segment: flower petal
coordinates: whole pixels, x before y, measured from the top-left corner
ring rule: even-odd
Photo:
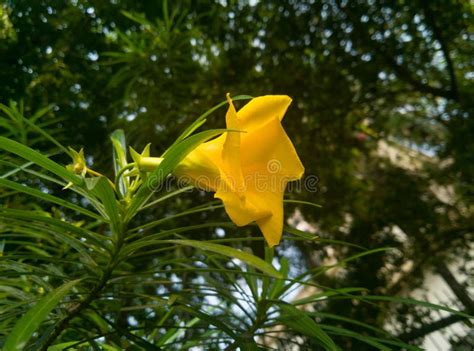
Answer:
[[[178,181],[181,182],[190,183],[199,188],[208,191],[217,191],[221,176],[221,163],[219,161],[222,150],[223,139],[217,140],[223,137],[222,135],[218,138],[200,145],[189,154],[186,157],[173,171],[174,175],[178,177]]]
[[[222,159],[223,167],[221,175],[226,184],[242,198],[244,189],[243,173],[241,167],[241,154],[240,150],[241,146],[241,133],[234,130],[240,130],[240,122],[231,98],[229,94],[227,94],[227,98],[229,106],[226,116],[226,128],[235,131],[227,132],[225,136],[225,140],[222,151]]]
[[[238,111],[238,115],[242,129],[248,132],[259,127],[269,121],[275,118],[281,121],[285,114],[287,109],[293,100],[290,97],[285,95],[267,95],[265,96],[257,97],[253,99]]]
[[[227,213],[233,222],[238,226],[244,226],[259,219],[271,216],[271,212],[268,208],[268,206],[262,206],[261,201],[255,201],[255,199],[249,198],[247,195],[243,198],[236,193],[230,190],[224,186],[216,192],[215,197],[221,199],[223,202]]]
[[[282,236],[283,228],[283,192],[277,192],[269,192],[265,194],[265,197],[262,197],[272,209],[272,215],[261,219],[256,220],[256,222],[263,234],[269,246],[272,247],[279,244]]]
[[[287,181],[300,179],[304,172],[304,168],[291,141],[282,126],[278,119],[274,118],[269,121],[250,133],[243,133],[241,147],[242,161],[241,159],[244,176],[257,174],[262,176],[277,175],[286,178]]]

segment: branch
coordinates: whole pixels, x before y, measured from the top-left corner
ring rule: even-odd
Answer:
[[[399,335],[398,338],[406,342],[418,339],[436,331],[463,320],[469,321],[465,317],[458,315],[450,315],[434,322],[412,330],[409,332]],[[466,309],[463,313],[471,314],[473,310],[474,306],[473,302],[466,291],[466,290],[456,279],[444,263],[440,263],[436,265],[438,272],[449,286],[458,299],[462,302]]]
[[[410,332],[404,333],[398,336],[398,338],[406,342],[412,341],[418,339],[436,331],[447,327],[448,326],[463,320],[466,320],[466,318],[459,315],[450,315],[434,322],[430,324],[422,325],[424,326],[411,330]]]
[[[451,80],[451,89],[444,89],[439,87],[435,87],[428,84],[423,83],[414,76],[412,72],[403,65],[397,63],[393,50],[386,51],[388,50],[382,47],[372,40],[370,35],[365,31],[363,27],[359,27],[360,32],[363,33],[365,41],[373,44],[373,46],[368,48],[374,50],[376,54],[383,58],[383,61],[389,65],[401,79],[409,84],[413,88],[422,93],[428,94],[441,97],[452,100],[458,100],[458,94],[457,83],[454,71],[454,67],[446,44],[442,38],[441,34],[437,27],[433,23],[432,27],[437,40],[440,44],[447,63],[449,73]],[[348,16],[352,21],[356,28],[359,23],[359,19],[355,17],[348,11]],[[381,26],[381,30],[383,31],[385,27],[391,26],[384,20]],[[340,7],[340,11],[344,12],[344,9]]]
[[[427,22],[430,26],[432,30],[435,40],[439,42],[444,57],[445,57],[448,73],[450,78],[452,98],[457,101],[459,99],[457,78],[456,77],[453,63],[449,53],[449,49],[447,43],[444,39],[443,34],[439,27],[437,25],[435,20],[436,14],[432,11],[428,2],[421,1],[425,13],[425,17]]]
[[[455,295],[468,311],[469,315],[474,312],[474,302],[471,298],[463,285],[459,283],[456,278],[449,269],[444,262],[439,262],[437,265],[437,271],[442,277]]]
[[[409,70],[402,66],[397,64],[395,60],[391,56],[390,58],[394,69],[398,76],[410,84],[414,88],[420,92],[430,94],[436,96],[443,97],[447,99],[452,99],[457,100],[457,92],[455,93],[454,91],[436,87],[430,86],[432,85],[425,84],[413,77],[412,73]],[[384,57],[388,58],[385,54]]]

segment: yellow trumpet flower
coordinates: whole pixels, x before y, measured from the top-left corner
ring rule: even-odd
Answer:
[[[221,199],[229,216],[236,225],[243,226],[255,221],[262,232],[269,246],[277,245],[281,239],[283,227],[283,195],[288,181],[300,179],[304,173],[304,168],[291,141],[284,130],[281,121],[292,100],[287,96],[265,96],[254,98],[237,112],[228,93],[227,95],[229,106],[226,116],[226,128],[243,132],[229,132],[213,140],[202,144],[187,156],[175,171],[175,175],[190,176],[197,185],[205,189],[215,191],[215,197]]]
[[[281,121],[291,101],[290,97],[282,95],[256,97],[237,112],[228,93],[227,95],[229,106],[226,116],[227,129],[234,130],[199,146],[189,154],[176,168],[173,173],[178,177],[184,178],[201,189],[215,192],[215,197],[223,201],[227,213],[236,226],[244,226],[256,222],[270,247],[280,243],[283,229],[283,195],[288,182],[302,178],[304,168],[291,141],[283,128]],[[160,163],[162,159],[147,157],[140,158],[136,152],[133,157],[141,169],[145,170]]]

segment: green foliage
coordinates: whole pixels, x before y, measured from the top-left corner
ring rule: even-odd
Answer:
[[[43,321],[47,318],[49,313],[58,305],[61,300],[78,281],[72,281],[56,289],[36,303],[27,313],[20,318],[11,331],[7,338],[3,347],[4,350],[20,350],[24,349],[32,335],[38,328]]]

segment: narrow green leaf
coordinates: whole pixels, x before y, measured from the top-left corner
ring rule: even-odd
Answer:
[[[282,294],[286,291],[287,291],[289,287],[293,286],[294,284],[293,282],[289,282],[284,279],[279,279],[281,280],[276,280],[273,284],[269,292],[268,297],[270,299],[279,299]],[[280,271],[283,277],[286,278],[288,277],[289,267],[289,263],[287,258],[283,257],[280,259],[280,263],[281,267]]]
[[[83,237],[88,239],[93,243],[100,247],[107,249],[108,242],[107,238],[79,227],[73,225],[64,221],[38,214],[31,211],[20,210],[4,208],[0,208],[0,218],[2,218],[4,222],[12,221],[16,221],[17,224],[27,228],[39,228],[43,229],[48,233],[67,244],[73,248],[82,255],[86,262],[92,266],[96,266],[95,262],[91,257],[85,246],[88,242],[83,242],[73,236],[68,232],[74,233],[81,238]]]
[[[41,108],[34,113],[29,120],[31,123],[35,123],[36,121],[47,113],[53,110],[54,105],[52,104],[51,104]]]
[[[155,234],[147,235],[142,238],[129,243],[121,251],[121,257],[126,257],[130,254],[139,249],[145,247],[162,243],[166,243],[166,240],[162,240],[165,238],[180,233],[194,230],[199,229],[217,227],[226,227],[235,228],[235,225],[231,222],[211,222],[191,226],[181,227],[165,230]],[[127,236],[127,240],[133,239],[134,234]]]
[[[288,199],[284,199],[283,202],[286,203],[292,203],[297,204],[306,205],[318,208],[322,208],[322,206],[318,204],[306,201],[296,200]]]
[[[19,118],[31,128],[42,135],[47,139],[57,146],[60,150],[67,154],[71,156],[71,154],[69,150],[65,147],[58,141],[48,133],[37,125],[35,121],[53,108],[53,104],[39,110],[32,116],[31,120],[30,120],[26,118],[21,114],[19,114]]]
[[[43,200],[65,207],[101,221],[102,217],[94,213],[72,203],[63,199],[54,196],[43,192],[39,190],[31,188],[25,185],[19,184],[15,182],[0,178],[0,185],[23,193],[34,196]]]
[[[183,140],[189,136],[197,129],[205,123],[208,116],[218,109],[226,105],[228,100],[225,100],[208,110],[197,118],[192,124],[187,127],[183,133],[179,136],[171,147],[167,149],[163,155],[163,157],[178,143]],[[239,95],[232,98],[233,101],[244,100],[248,100],[253,98],[252,96],[244,95]]]
[[[391,337],[391,335],[386,331],[382,329],[378,328],[357,320],[350,318],[334,314],[323,312],[308,312],[309,315],[319,318],[329,319],[339,321],[341,321],[359,326],[369,330],[376,333],[387,337]]]
[[[340,350],[334,342],[320,326],[303,311],[287,303],[279,302],[281,314],[279,321],[294,330],[305,335],[316,339],[320,341],[322,345],[326,350],[333,351]]]
[[[54,290],[44,297],[32,308],[18,320],[5,342],[4,347],[4,351],[14,351],[23,349],[33,334],[40,326],[42,322],[46,319],[49,314],[60,302],[65,295],[70,291],[73,286],[77,284],[80,280],[75,280],[67,283]]]
[[[20,171],[23,171],[36,177],[59,185],[63,188],[67,183],[62,180],[57,179],[49,176],[43,173],[34,171],[28,168],[30,166],[34,164],[33,162],[29,162],[19,166],[13,163],[6,161],[0,160],[0,165],[4,164],[11,167],[15,167],[12,171],[8,172],[0,177],[1,178],[6,178]],[[93,196],[93,194],[82,187],[73,187],[69,189],[79,194],[88,200],[105,219],[106,215],[103,206],[98,199]]]
[[[165,200],[173,197],[185,192],[192,191],[190,190],[194,189],[194,186],[187,186],[162,196],[155,200],[149,203],[141,208],[143,210],[156,205],[157,204]]]
[[[104,343],[100,343],[100,345],[104,350],[109,351],[120,351],[124,349],[115,346],[106,344]],[[48,351],[50,351],[49,349]]]
[[[303,231],[301,231],[295,228],[293,228],[289,226],[285,226],[284,228],[284,232],[287,232],[292,234],[296,236],[306,240],[316,241],[320,238],[318,236],[312,233],[308,233]]]
[[[47,157],[36,151],[28,147],[17,142],[4,137],[0,137],[0,148],[17,155],[40,166],[45,169],[70,182],[76,185],[82,185],[83,183],[82,179],[76,175],[70,172],[64,167],[58,164]]]
[[[336,265],[344,265],[349,262],[353,261],[366,256],[374,254],[379,253],[385,252],[394,249],[391,247],[380,247],[382,248],[378,248],[369,250],[353,255],[338,262]]]
[[[373,338],[365,336],[361,334],[353,332],[349,330],[343,328],[327,325],[321,325],[322,328],[331,332],[331,334],[346,336],[354,338],[374,347],[381,351],[391,351],[392,349],[382,344],[378,341]]]
[[[6,220],[13,220],[17,219],[26,225],[31,224],[36,225],[38,224],[34,222],[43,223],[54,228],[61,234],[67,233],[70,237],[70,232],[75,234],[79,237],[83,237],[98,245],[103,247],[104,242],[108,238],[94,232],[59,219],[40,214],[37,212],[25,210],[6,208],[0,207],[0,217],[2,217]]]
[[[292,234],[303,239],[309,240],[316,241],[320,243],[334,244],[339,245],[343,245],[356,248],[362,250],[368,250],[365,247],[348,242],[339,240],[325,239],[318,236],[312,233],[308,233],[289,226],[285,226],[284,231]]]
[[[157,346],[163,346],[171,343],[175,340],[184,335],[186,331],[186,329],[174,328],[169,328],[167,332],[162,336],[160,338],[157,343]],[[189,328],[193,326],[199,322],[201,320],[200,319],[196,317],[187,322],[185,326],[184,327]]]
[[[253,255],[231,247],[212,243],[193,240],[166,240],[166,242],[187,246],[193,247],[199,249],[216,253],[225,256],[238,259],[242,261],[251,266],[252,266],[269,275],[276,278],[283,278],[280,272],[279,272],[270,264],[258,257]]]
[[[168,2],[169,1],[165,0],[162,3],[162,9],[165,25],[165,26],[168,30],[171,28],[171,24],[169,15],[168,6]]]
[[[124,15],[124,16],[137,23],[145,26],[149,26],[151,25],[150,23],[143,14],[132,13],[124,10],[120,12]],[[129,42],[129,44],[132,44],[132,42]]]
[[[221,320],[220,319],[203,312],[194,307],[187,306],[183,305],[179,305],[175,307],[175,308],[186,312],[198,318],[203,321],[207,322],[209,325],[213,325],[233,338],[237,340],[237,336],[234,331],[234,330]]]
[[[294,305],[302,305],[315,302],[319,300],[325,300],[330,297],[342,295],[346,295],[358,292],[362,293],[368,290],[364,288],[350,287],[348,288],[342,288],[331,290],[325,291],[318,293],[296,300],[291,303]]]
[[[153,221],[148,223],[132,229],[130,232],[135,232],[139,231],[148,230],[168,221],[173,220],[180,217],[187,216],[197,213],[216,210],[224,207],[224,205],[209,205],[205,207],[201,206],[191,209],[187,211],[183,211],[176,214],[164,217],[156,221]]]
[[[114,170],[116,176],[119,171],[127,165],[127,148],[125,136],[124,131],[120,129],[113,131],[110,137],[113,147],[113,158]],[[126,194],[126,190],[128,187],[128,179],[122,176],[119,180],[119,190],[122,195]]]
[[[105,211],[112,226],[112,229],[115,234],[119,233],[121,230],[120,210],[115,195],[115,193],[108,181],[108,179],[104,177],[96,177],[92,178],[85,178],[86,187],[91,191],[93,195],[97,196],[101,201],[104,207]]]
[[[9,177],[21,171],[32,174],[40,178],[46,179],[60,185],[63,187],[67,184],[64,181],[53,178],[41,173],[36,172],[29,169],[30,165],[31,166],[35,164],[32,162],[27,162],[21,165],[18,165],[12,162],[7,161],[3,160],[0,160],[0,165],[3,165],[14,168],[0,176],[0,178],[4,179]],[[50,156],[52,155],[47,155]]]
[[[77,347],[87,342],[80,343],[82,342],[79,341],[68,341],[70,342],[65,342],[53,345],[49,347],[48,346],[48,351],[62,351],[68,348],[69,347],[75,346]],[[69,349],[72,350],[72,348]]]
[[[370,325],[354,319],[341,316],[329,313],[317,312],[309,312],[310,315],[313,316],[331,319],[338,321],[341,321],[363,327],[375,333],[383,336],[385,338],[381,338],[367,337],[372,340],[397,346],[401,349],[411,350],[416,351],[422,351],[419,347],[407,344],[403,342],[393,338],[391,334],[384,330]],[[360,337],[364,338],[365,336],[358,334],[356,335],[349,335],[361,340],[365,341],[364,339],[360,339]],[[323,329],[327,327],[326,325],[322,325]]]

